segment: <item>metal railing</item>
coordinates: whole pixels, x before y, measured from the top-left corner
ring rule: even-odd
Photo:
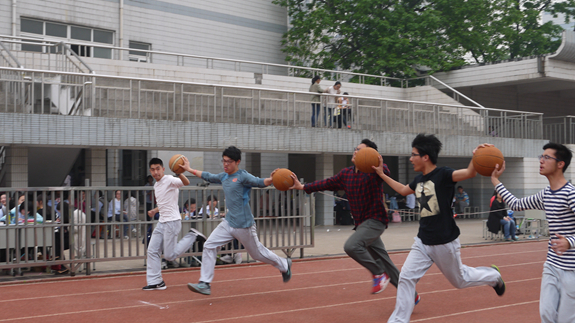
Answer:
[[[0,269],[10,269],[14,274],[21,273],[22,268],[65,266],[72,275],[80,271],[90,274],[98,263],[111,261],[142,260],[146,259],[146,250],[155,220],[147,216],[147,211],[155,207],[152,187],[76,187],[44,188],[6,188],[8,211],[23,195],[22,220],[18,220],[18,212],[11,217],[16,217],[13,225],[10,219],[4,219],[6,225],[0,225]],[[301,191],[280,192],[272,188],[259,189],[255,188],[250,193],[252,213],[254,214],[258,235],[261,243],[271,250],[281,250],[290,257],[298,248],[302,258],[304,249],[314,247],[314,215],[313,198]],[[180,239],[192,226],[208,236],[225,217],[226,205],[221,187],[206,188],[180,187],[179,206],[183,217]],[[194,256],[202,256],[197,242],[181,256],[186,262]],[[231,245],[220,250],[218,254],[240,253],[245,251],[242,246]],[[121,215],[115,215],[115,191],[120,191],[121,196],[119,200]],[[189,204],[196,201],[196,212],[189,213]],[[208,196],[220,201],[216,206],[207,202]],[[23,216],[37,208],[39,216]]]
[[[73,44],[82,46],[95,47],[113,50],[112,58],[121,60],[140,59],[144,56],[129,54],[136,52],[144,54],[147,63],[165,64],[170,65],[204,67],[210,69],[217,69],[260,73],[263,74],[284,75],[298,77],[312,77],[318,75],[332,81],[345,81],[363,84],[369,84],[385,86],[408,87],[411,83],[420,85],[425,83],[425,77],[411,79],[408,81],[404,79],[339,70],[332,70],[300,66],[233,59],[151,50],[119,47],[102,44],[88,43],[74,40]],[[0,35],[0,39],[5,43],[23,44],[52,47],[63,41],[44,37],[36,38],[17,36]],[[30,57],[35,60],[23,66],[42,69],[40,56],[36,57],[32,55]],[[49,53],[50,49],[42,49],[42,53]],[[69,46],[72,42],[64,42]]]
[[[543,120],[544,138],[548,139],[552,142],[564,144],[575,144],[575,116],[569,116],[553,117],[545,117]]]
[[[1,76],[10,72],[23,76],[18,80],[0,78],[0,112],[50,114],[68,114],[69,109],[58,109],[53,106],[77,103],[73,110],[78,115],[117,118],[151,119],[158,120],[267,125],[297,127],[313,127],[332,128],[340,126],[339,118],[345,117],[345,123],[353,129],[376,131],[417,133],[424,132],[446,135],[486,136],[491,134],[490,127],[495,127],[502,138],[542,139],[542,113],[468,107],[459,105],[355,96],[348,96],[349,103],[345,105],[338,103],[338,95],[312,94],[306,92],[164,80],[37,70],[0,67]],[[34,103],[32,107],[19,99],[22,93],[11,93],[7,88],[21,88],[32,93],[24,93]],[[57,99],[45,97],[49,87],[56,87],[63,93]],[[82,100],[77,101],[79,93],[83,93]],[[319,95],[320,102],[312,101]],[[312,125],[312,116],[317,122]],[[336,116],[337,111],[343,112]]]

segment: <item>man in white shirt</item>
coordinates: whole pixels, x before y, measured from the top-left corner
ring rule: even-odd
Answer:
[[[162,279],[161,270],[162,246],[164,257],[167,261],[172,261],[177,258],[187,250],[190,249],[195,241],[203,242],[207,238],[201,233],[193,228],[178,242],[178,235],[181,230],[181,217],[178,206],[179,188],[190,183],[187,177],[180,173],[176,177],[163,175],[165,171],[162,160],[158,158],[152,158],[149,163],[151,174],[156,181],[154,188],[157,203],[157,207],[147,212],[150,217],[159,212],[160,214],[159,221],[152,234],[147,251],[147,286],[143,287],[143,290],[162,290],[166,289],[166,285]],[[179,167],[185,171],[191,172],[188,159],[183,156],[184,164]]]
[[[329,124],[331,128],[332,125],[332,121],[333,123],[332,117],[333,113],[332,112],[336,106],[336,101],[337,101],[335,96],[329,96],[327,99],[327,115],[329,119]],[[341,89],[341,84],[338,80],[333,86],[328,87],[325,91],[325,93],[334,94],[341,94],[340,87]],[[326,114],[326,110],[324,106],[324,117]],[[325,118],[324,121],[325,123]]]

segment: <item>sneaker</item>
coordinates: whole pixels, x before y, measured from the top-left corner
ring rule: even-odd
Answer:
[[[193,228],[190,228],[189,232],[193,232],[196,236],[196,241],[202,243],[206,241],[208,239],[202,233],[197,230]]]
[[[513,238],[514,241],[518,241],[519,239],[519,237],[515,236]]]
[[[227,264],[231,264],[234,261],[232,256],[228,254],[228,255],[221,256],[220,259],[223,262]]]
[[[380,275],[374,275],[373,278],[373,283],[372,294],[376,294],[382,292],[387,286],[390,280],[389,276],[385,273],[384,273]]]
[[[199,293],[205,295],[210,295],[211,293],[210,285],[208,283],[202,282],[201,281],[197,284],[188,283],[188,289],[192,291],[193,292]]]
[[[419,295],[419,294],[416,293],[415,300],[415,305],[416,305],[420,302],[421,298]]]
[[[496,285],[496,286],[493,287],[496,292],[498,296],[502,296],[505,292],[506,286],[505,288],[505,284],[501,276],[500,276]],[[500,271],[496,265],[491,265],[492,268],[496,270],[500,273]]]
[[[242,262],[242,254],[240,253],[235,253],[233,257],[235,265],[236,264],[241,264]]]
[[[166,269],[168,268],[166,260],[162,260],[161,267],[161,269]]]
[[[128,240],[129,238],[129,236],[124,236],[124,239]]]
[[[287,264],[288,268],[286,272],[282,272],[282,274],[283,282],[286,283],[290,281],[292,273],[291,272],[291,268],[292,262],[290,258],[286,258],[287,262]]]
[[[132,231],[133,233],[137,233],[137,229],[135,228],[133,228]]]
[[[161,283],[153,285],[148,285],[142,288],[142,289],[146,291],[157,290],[164,290],[167,288],[163,280]]]

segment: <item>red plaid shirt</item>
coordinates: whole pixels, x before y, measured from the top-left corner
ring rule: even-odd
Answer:
[[[344,169],[334,176],[326,179],[317,181],[304,185],[305,192],[309,194],[313,192],[322,191],[332,191],[343,190],[346,192],[356,227],[368,219],[374,219],[382,222],[387,225],[389,221],[384,207],[383,196],[383,180],[375,173],[369,173],[355,172],[355,167],[351,166]],[[384,173],[389,176],[390,172],[386,164],[384,164]]]

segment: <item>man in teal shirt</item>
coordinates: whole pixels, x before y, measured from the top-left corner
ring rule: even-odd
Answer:
[[[235,238],[242,244],[253,259],[273,265],[282,273],[283,281],[288,282],[291,277],[291,258],[281,258],[261,244],[258,238],[254,218],[251,212],[250,201],[250,192],[252,187],[266,187],[272,183],[273,171],[269,178],[263,179],[253,176],[246,171],[238,168],[241,161],[241,150],[231,145],[223,151],[222,158],[224,172],[217,174],[192,169],[191,173],[211,183],[221,183],[225,194],[227,210],[225,217],[208,238],[203,247],[201,273],[199,284],[188,283],[188,287],[191,291],[207,295],[211,294],[210,284],[213,279],[216,260],[217,248],[231,241]]]

